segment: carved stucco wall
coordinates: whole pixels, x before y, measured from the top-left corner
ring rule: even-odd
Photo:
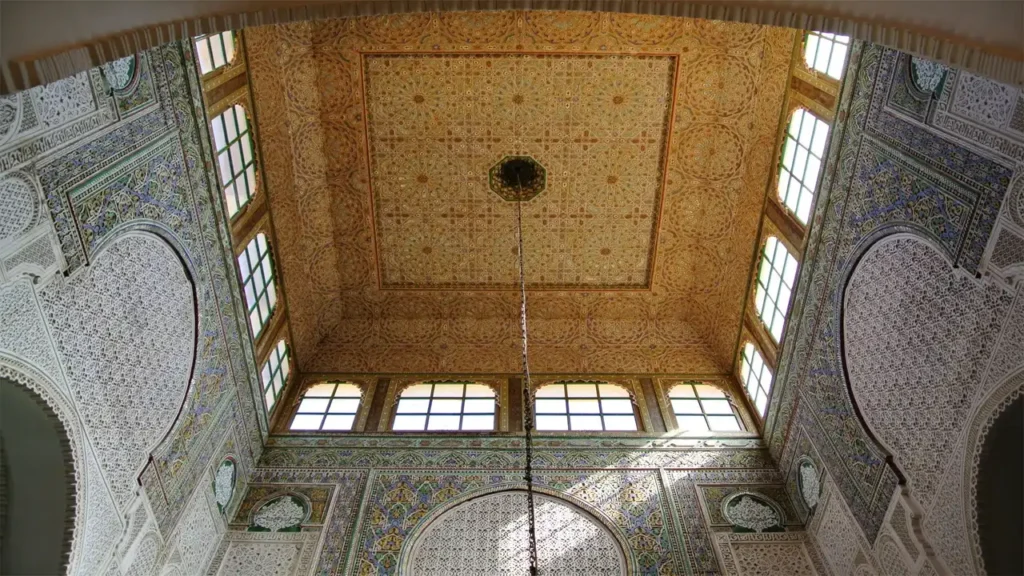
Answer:
[[[17,382],[27,381],[51,405],[70,433],[75,462],[77,514],[69,571],[79,574],[149,573],[176,557],[189,575],[203,570],[224,527],[215,510],[195,504],[209,486],[214,457],[229,447],[246,472],[261,452],[267,423],[251,398],[258,385],[244,325],[237,322],[240,303],[216,186],[209,164],[209,147],[194,73],[187,65],[189,46],[168,45],[120,63],[112,88],[103,72],[95,70],[0,100],[0,255],[0,368]]]
[[[522,490],[522,443],[518,437],[373,436],[351,435],[323,437],[271,437],[260,466],[251,477],[250,492],[233,518],[210,573],[299,574],[310,565],[314,574],[412,574],[435,535],[440,538],[443,524],[476,505]],[[626,573],[635,575],[724,573],[733,574],[771,573],[780,567],[796,567],[801,574],[822,574],[821,561],[808,546],[797,515],[763,446],[756,440],[719,440],[588,437],[567,441],[564,436],[536,438],[535,467],[537,491],[573,519],[561,537],[544,539],[553,558],[562,553],[574,558],[597,552],[577,549],[571,532],[586,533],[622,551]],[[780,510],[787,532],[737,534],[719,510],[723,501],[738,493],[755,493]],[[313,504],[300,534],[279,532],[247,532],[255,507],[281,493],[298,494]],[[501,541],[479,535],[493,546],[462,548],[459,565],[498,572],[496,560],[473,550],[502,550],[519,559],[524,551]],[[503,500],[488,518],[477,521],[501,525],[499,516],[514,523],[526,510],[515,511],[515,502]],[[511,541],[525,545],[524,535],[505,531]],[[461,531],[469,520],[456,521]]]
[[[911,57],[872,45],[854,48],[806,260],[810,262],[798,288],[790,333],[782,355],[765,434],[771,450],[778,457],[791,491],[797,493],[798,462],[806,456],[823,468],[825,488],[839,495],[850,523],[840,523],[836,497],[802,513],[812,519],[812,532],[832,573],[928,573],[937,559],[955,574],[975,573],[970,546],[966,432],[987,395],[1021,364],[1024,334],[1020,292],[1005,264],[993,265],[994,246],[1018,233],[1013,220],[1018,183],[1024,167],[1024,128],[1016,118],[1024,114],[1024,98],[1018,90],[955,70],[947,70],[940,92],[925,92],[913,82]],[[896,466],[907,480],[905,493],[898,492]]]

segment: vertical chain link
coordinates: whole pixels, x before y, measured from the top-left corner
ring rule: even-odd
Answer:
[[[536,576],[540,573],[537,550],[533,471],[532,467],[533,453],[533,438],[532,433],[534,424],[532,388],[529,369],[528,356],[527,303],[526,297],[522,219],[522,184],[517,170],[517,178],[519,198],[516,204],[516,226],[520,292],[520,324],[522,339],[522,364],[524,377],[523,386],[523,422],[525,433],[525,454],[524,479],[526,483],[528,500],[527,504],[528,514],[530,574]]]

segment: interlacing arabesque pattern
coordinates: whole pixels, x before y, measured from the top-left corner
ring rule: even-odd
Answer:
[[[529,574],[527,515],[527,494],[523,491],[507,491],[481,497],[459,505],[436,518],[414,544],[409,563],[410,573],[416,576],[469,576],[479,574],[482,568],[496,576],[524,576]],[[573,576],[616,576],[624,574],[625,560],[613,535],[602,525],[562,502],[539,494],[536,498],[536,517],[539,569],[545,573]]]
[[[424,210],[402,210],[375,191],[376,181],[397,182],[365,143],[386,156],[411,143],[382,133],[381,105],[418,125],[430,126],[431,113],[444,118],[469,101],[448,91],[433,95],[419,87],[446,83],[446,75],[420,73],[389,76],[375,73],[375,66],[401,61],[434,71],[445,59],[435,55],[471,51],[487,53],[472,65],[506,66],[522,58],[501,52],[539,52],[536,62],[569,71],[591,60],[564,52],[601,52],[599,68],[659,66],[658,78],[668,81],[667,55],[678,63],[673,85],[640,91],[652,104],[676,94],[666,165],[652,168],[661,137],[652,118],[639,133],[622,121],[615,108],[633,106],[623,81],[607,82],[584,100],[603,120],[549,118],[540,104],[577,85],[592,85],[593,78],[553,83],[554,76],[542,71],[494,79],[490,94],[530,126],[567,121],[566,141],[532,132],[517,141],[504,134],[475,130],[459,140],[440,133],[426,154],[410,149],[409,159],[444,158],[466,149],[481,157],[480,178],[510,147],[544,157],[544,146],[565,158],[547,171],[551,188],[530,202],[554,202],[539,218],[541,227],[557,227],[580,216],[583,204],[560,196],[558,180],[596,178],[593,200],[603,213],[621,214],[612,244],[590,245],[580,238],[579,253],[618,263],[610,270],[645,270],[640,238],[649,238],[656,212],[650,190],[642,206],[622,187],[666,174],[652,292],[609,294],[534,292],[530,295],[531,365],[537,371],[719,371],[731,364],[748,267],[760,215],[794,38],[790,30],[694,20],[583,12],[500,12],[415,14],[291,24],[248,30],[247,47],[264,154],[262,167],[274,212],[278,256],[288,288],[296,358],[306,371],[464,372],[511,371],[517,369],[517,296],[513,291],[400,293],[378,290],[377,265],[390,283],[399,263],[424,282],[505,282],[515,262],[511,246],[488,264],[473,259],[473,275],[455,272],[445,250],[485,241],[475,235],[511,236],[511,218],[486,207],[494,197],[483,180],[479,198],[458,192],[430,197],[432,180],[449,177],[417,160],[401,180]],[[454,244],[428,244],[424,235],[374,236],[375,217],[390,229],[425,217]],[[527,254],[528,282],[591,282],[548,265],[553,257],[538,254],[534,265]],[[608,158],[595,176],[571,159],[586,156]],[[432,52],[429,56],[380,57],[370,53]],[[368,62],[369,102],[362,90],[363,61]],[[391,86],[389,105],[374,86]],[[366,132],[363,104],[369,107],[370,134]],[[476,106],[479,115],[500,109]],[[628,259],[616,250],[631,245]],[[488,145],[496,156],[483,162]],[[487,281],[487,266],[498,266]]]

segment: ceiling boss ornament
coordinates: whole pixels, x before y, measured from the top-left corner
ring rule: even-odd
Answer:
[[[510,155],[504,157],[490,169],[488,179],[491,190],[504,200],[511,202],[525,202],[536,198],[546,187],[546,169],[531,156],[522,156]]]

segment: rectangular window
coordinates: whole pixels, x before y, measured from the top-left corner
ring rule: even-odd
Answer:
[[[781,200],[803,225],[808,224],[817,184],[822,165],[829,129],[829,125],[804,109],[797,109],[791,117],[783,147],[778,183],[778,192]]]
[[[777,237],[771,236],[766,241],[758,274],[755,295],[755,307],[759,317],[776,343],[780,342],[784,329],[793,288],[799,264]]]
[[[841,79],[850,42],[849,37],[832,33],[818,32],[808,32],[805,38],[804,57],[809,68],[826,74],[835,79]]]
[[[392,430],[399,431],[495,431],[496,400],[494,391],[488,385],[473,383],[459,383],[444,382],[414,384],[404,389],[399,398]]]
[[[349,431],[353,429],[362,395],[361,389],[355,384],[343,382],[330,382],[313,385],[304,393],[290,428],[295,431]]]
[[[264,234],[258,233],[254,239],[250,241],[245,250],[237,258],[239,269],[241,273],[243,293],[246,301],[250,325],[252,330],[254,340],[258,338],[269,319],[277,303],[277,294],[274,273],[268,245]]]
[[[708,384],[692,383],[685,383],[674,386],[669,392],[670,401],[680,430],[686,432],[710,432],[741,431],[742,427],[732,405],[722,390]]]
[[[194,39],[196,54],[201,74],[205,75],[215,70],[233,62],[235,54],[235,36],[231,30],[217,34],[199,36]]]
[[[217,163],[224,194],[226,210],[229,218],[235,216],[252,198],[256,190],[256,175],[251,132],[244,108],[235,104],[211,121],[213,141],[216,152]]]
[[[748,395],[762,417],[765,416],[768,405],[769,396],[772,386],[773,377],[770,370],[763,360],[762,356],[752,343],[747,343],[743,349],[740,370],[740,376]]]
[[[540,431],[634,431],[638,429],[631,399],[627,390],[617,385],[605,383],[591,383],[558,383],[546,385],[537,390],[535,403],[536,429]]]
[[[290,371],[290,354],[285,341],[281,340],[271,352],[267,361],[264,365],[261,373],[264,389],[264,396],[268,413],[272,411],[284,388]]]

